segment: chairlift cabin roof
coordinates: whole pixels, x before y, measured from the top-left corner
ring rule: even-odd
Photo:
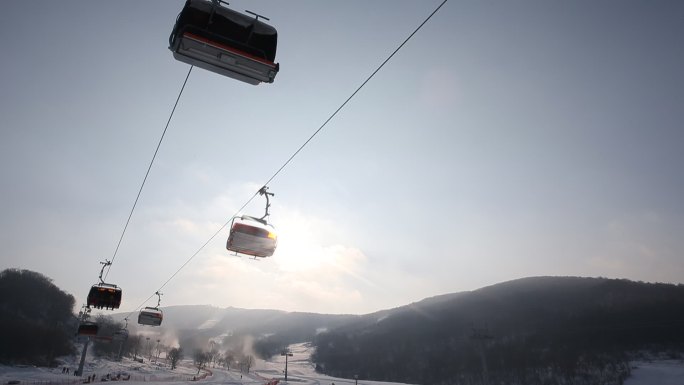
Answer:
[[[122,298],[122,289],[115,285],[104,283],[92,285],[87,298],[87,306],[102,309],[115,309],[119,308]]]
[[[144,325],[155,326],[160,326],[162,322],[163,318],[163,313],[160,309],[153,307],[146,307],[141,310],[138,316],[138,324]]]
[[[93,322],[83,322],[81,323],[80,323],[78,328],[77,335],[82,336],[93,336],[97,335],[98,331],[99,328],[97,324]]]
[[[184,7],[178,17],[169,39],[169,47],[177,60],[255,85],[264,82],[272,83],[279,69],[279,65],[275,61],[277,46],[277,30],[255,17],[243,14],[223,6],[213,4],[206,0],[187,0]]]
[[[230,251],[237,253],[258,257],[269,257],[273,255],[277,246],[277,235],[274,228],[270,225],[265,224],[261,221],[251,217],[243,216],[233,221],[226,247]]]

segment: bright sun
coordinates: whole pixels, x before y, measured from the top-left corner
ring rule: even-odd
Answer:
[[[292,271],[315,270],[330,262],[330,253],[326,253],[322,243],[320,228],[315,228],[313,224],[300,216],[294,216],[279,224],[277,229],[278,239],[278,245],[274,259],[281,269],[287,271]]]

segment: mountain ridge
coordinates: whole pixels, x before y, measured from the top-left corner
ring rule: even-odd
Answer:
[[[515,279],[469,291],[441,294],[393,308],[360,315],[344,315],[262,309],[221,308],[194,305],[164,308],[166,316],[160,331],[174,329],[179,345],[188,350],[205,349],[209,340],[225,351],[241,351],[267,358],[296,343],[311,342],[316,349],[312,358],[319,371],[329,375],[350,378],[355,375],[380,381],[429,384],[457,384],[461,375],[463,383],[478,383],[485,374],[503,383],[542,384],[550,369],[555,376],[566,378],[583,376],[599,383],[616,383],[629,373],[628,355],[640,350],[684,352],[684,284],[649,283],[618,279],[569,276],[536,276]],[[601,373],[613,373],[609,380],[600,378]]]
[[[576,383],[619,383],[629,372],[629,355],[644,350],[663,351],[680,356],[684,349],[684,285],[636,282],[623,279],[539,276],[513,280],[471,291],[430,298],[382,313],[366,315],[355,322],[316,336],[314,360],[320,371],[330,375],[344,377],[356,375],[376,380],[428,384],[481,383],[486,375],[495,383],[543,384],[549,373],[558,378],[588,381]],[[606,373],[610,373],[611,378],[601,378]]]

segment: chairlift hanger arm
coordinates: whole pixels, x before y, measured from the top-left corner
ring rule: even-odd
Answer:
[[[266,205],[265,212],[264,216],[259,219],[264,220],[270,215],[269,212],[270,203],[269,196],[274,196],[274,193],[267,192],[268,188],[267,186],[264,186],[257,192],[261,195],[265,196],[266,200]]]
[[[161,297],[163,294],[158,291],[154,293],[158,296],[157,310],[160,307]]]
[[[81,309],[77,318],[80,322],[84,322],[88,320],[92,309],[87,305],[83,304]]]
[[[112,262],[108,260],[105,260],[105,262],[101,262],[99,263],[103,265],[99,275],[100,283],[104,283],[104,281],[102,278],[103,273],[105,268],[112,265]]]

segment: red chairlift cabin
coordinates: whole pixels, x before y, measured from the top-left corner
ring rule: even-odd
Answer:
[[[269,197],[275,195],[272,193],[268,193],[268,186],[264,186],[257,192],[266,198],[266,202],[265,213],[263,217],[259,218],[248,216],[234,217],[231,224],[231,228],[226,247],[229,251],[261,258],[268,257],[273,255],[277,246],[277,236],[274,227],[265,220],[269,215],[270,202]]]
[[[92,286],[87,297],[87,306],[100,309],[116,309],[120,306],[122,298],[122,289],[115,285],[104,283],[100,283]]]
[[[277,246],[277,235],[274,228],[261,219],[247,216],[242,216],[233,219],[229,236],[226,247],[229,251],[261,258],[268,257],[273,255]]]
[[[159,308],[153,307],[146,307],[141,310],[138,316],[138,324],[144,325],[155,326],[160,326],[162,322],[163,318],[163,312]]]
[[[103,343],[111,343],[113,340],[114,339],[110,336],[94,336],[96,337],[92,337],[96,340]]]
[[[235,11],[221,5],[219,0],[187,0],[177,19],[169,39],[169,48],[177,60],[254,85],[264,82],[272,83],[279,70],[279,64],[274,62],[277,48],[277,32],[275,28],[263,22],[259,18],[268,19],[248,11],[253,17]]]
[[[77,335],[82,336],[93,336],[97,335],[98,331],[98,326],[96,323],[92,322],[83,322],[81,323],[80,323],[78,328]]]

